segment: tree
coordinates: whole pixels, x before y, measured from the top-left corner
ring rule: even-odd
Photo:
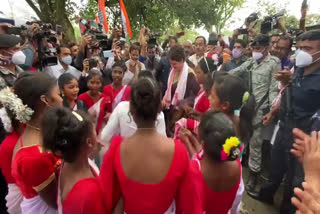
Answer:
[[[244,2],[244,0],[189,0],[185,2],[181,1],[177,8],[175,8],[179,18],[179,20],[186,20],[196,25],[197,27],[204,26],[208,32],[212,32],[215,26],[215,32],[220,33],[226,23],[231,17],[236,8],[241,7]]]
[[[219,33],[224,26],[227,20],[229,19],[236,8],[240,7],[245,0],[169,0],[124,0],[127,10],[133,31],[137,33],[142,26],[146,26],[153,32],[166,32],[177,21],[182,30],[191,28],[195,26],[199,27],[204,26],[208,31],[212,32],[213,25]],[[118,0],[107,0],[106,3],[108,17],[111,27],[121,23]],[[85,17],[92,17],[93,8],[96,3],[96,0],[90,0],[88,8],[84,8],[80,14]]]
[[[281,11],[281,10],[285,10],[288,4],[289,4],[289,0],[281,1],[280,1],[276,3],[267,1],[268,0],[259,0],[257,6],[258,6],[257,11],[258,12],[262,15],[261,16],[260,18],[262,19],[267,16],[272,16]],[[299,29],[299,20],[295,16],[285,13],[283,17],[280,18],[282,23],[284,23],[284,25],[287,30],[294,29]],[[276,32],[280,30],[276,29],[273,31]],[[261,25],[256,25],[259,26]]]
[[[309,14],[308,16],[307,14],[306,21],[306,26],[310,26],[320,24],[320,14]]]
[[[26,1],[29,5],[35,12],[42,22],[50,23],[54,26],[57,24],[61,25],[66,35],[66,38],[70,40],[75,40],[75,37],[73,28],[71,22],[69,18],[74,18],[70,15],[75,13],[76,4],[70,0],[26,0]]]

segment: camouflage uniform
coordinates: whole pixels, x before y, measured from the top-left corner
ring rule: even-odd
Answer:
[[[0,66],[0,90],[6,87],[13,87],[13,85],[19,74],[24,71],[20,68],[21,67],[16,66],[16,72],[12,72],[12,71],[6,68]]]
[[[263,139],[261,134],[263,127],[262,123],[264,115],[268,113],[271,108],[272,102],[277,96],[278,88],[278,82],[272,77],[277,71],[281,70],[281,65],[280,60],[276,57],[269,55],[259,64],[254,59],[250,58],[240,66],[230,71],[230,73],[243,78],[247,82],[249,82],[249,68],[252,73],[252,82],[251,89],[256,101],[256,105],[258,105],[265,95],[268,93],[268,97],[257,110],[257,112],[253,120],[254,132],[249,144],[250,148],[249,163],[249,168],[254,172],[260,172],[261,168],[261,159],[262,147]]]

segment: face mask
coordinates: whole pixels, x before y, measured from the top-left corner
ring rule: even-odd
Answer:
[[[317,52],[313,54],[312,55],[302,50],[298,51],[297,50],[296,61],[296,66],[299,67],[306,67],[314,63],[320,59],[319,57],[317,60],[313,61],[313,57],[312,56],[316,54],[320,53],[320,51]]]
[[[69,54],[68,56],[62,57],[61,60],[64,64],[69,65],[72,63],[72,58]]]
[[[15,52],[12,56],[12,60],[11,58],[13,64],[18,65],[25,64],[26,58],[25,54],[21,51],[19,51]]]
[[[155,59],[155,55],[153,54],[149,55],[148,54],[148,58],[152,61]]]
[[[232,51],[232,55],[234,59],[237,59],[241,57],[243,52],[241,50],[237,49],[234,48]]]
[[[252,58],[257,61],[260,60],[263,56],[263,54],[259,52],[252,52]]]

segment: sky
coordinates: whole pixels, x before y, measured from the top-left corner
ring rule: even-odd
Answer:
[[[25,0],[1,0],[1,6],[0,11],[4,13],[5,15],[0,14],[0,17],[12,17],[16,20],[17,26],[23,24],[32,17],[36,17],[36,15],[26,2]],[[241,8],[236,10],[232,17],[229,21],[234,21],[234,23],[228,25],[228,29],[231,30],[238,28],[242,25],[246,17],[250,14],[256,11],[257,5],[258,0],[247,0]],[[263,0],[272,3],[287,2],[291,2],[285,6],[287,13],[296,16],[298,19],[300,16],[300,9],[302,0]],[[316,13],[320,14],[320,0],[308,0],[309,8],[309,13]],[[201,35],[208,36],[208,32],[202,29],[196,29]],[[82,2],[87,0],[74,0],[77,4],[81,5],[81,1]]]

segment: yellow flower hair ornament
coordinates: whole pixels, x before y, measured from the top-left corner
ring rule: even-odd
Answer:
[[[229,159],[235,160],[234,159],[238,158],[238,157],[243,149],[243,146],[240,141],[237,137],[231,137],[227,139],[223,145],[223,148],[221,152],[221,160],[223,161],[225,161]]]

